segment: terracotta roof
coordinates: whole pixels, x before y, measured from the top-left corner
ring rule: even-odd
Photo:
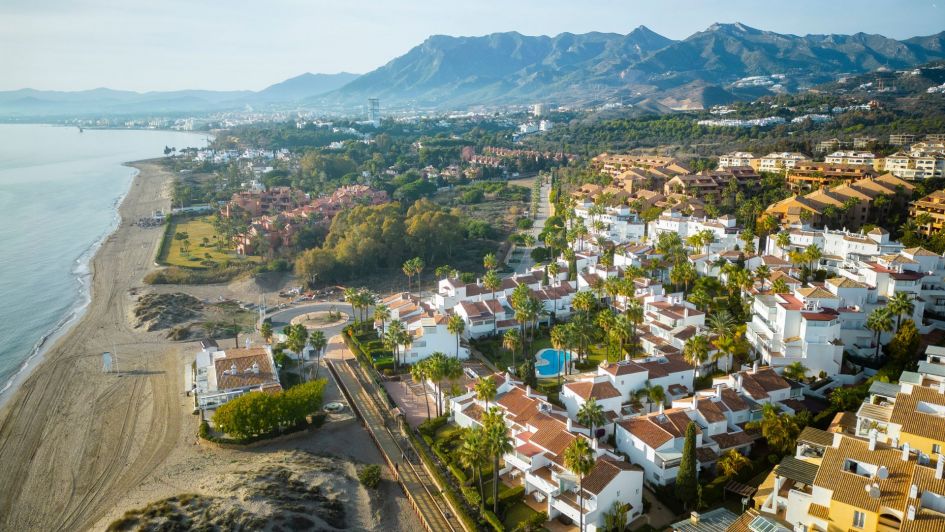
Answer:
[[[935,389],[927,387],[915,386],[910,394],[901,392],[897,394],[895,403],[890,418],[890,422],[902,426],[902,432],[936,440],[941,440],[945,431],[945,417],[927,412],[930,408],[925,408],[926,412],[920,411],[920,404],[935,405],[945,412],[945,396]]]
[[[768,397],[768,393],[771,392],[790,388],[790,384],[780,376],[771,368],[760,369],[756,372],[744,371],[739,373],[742,377],[742,386],[745,392],[755,399],[762,399]]]
[[[600,494],[622,471],[643,471],[640,467],[625,461],[617,460],[607,457],[602,457],[597,460],[593,469],[583,480],[583,485],[585,490],[595,495]]]
[[[652,378],[664,377],[674,373],[686,371],[690,370],[694,370],[694,367],[686,362],[681,355],[675,354],[670,354],[657,360],[643,361],[637,362],[640,366],[649,371],[649,377]]]
[[[632,361],[619,361],[621,362],[611,363],[603,367],[603,370],[608,373],[615,376],[621,376],[646,371],[646,369]]]
[[[730,411],[740,411],[749,409],[748,403],[734,390],[726,387],[722,389],[721,402],[727,406]]]
[[[740,447],[751,443],[760,438],[760,433],[753,431],[741,431],[737,432],[729,432],[712,435],[711,439],[717,443],[722,451],[732,448]]]
[[[658,424],[650,421],[649,416],[619,421],[618,423],[621,427],[641,440],[651,448],[656,449],[674,438],[674,436]]]
[[[829,508],[823,506],[816,503],[811,503],[808,509],[808,514],[816,518],[824,520],[829,520]]]
[[[708,422],[712,423],[717,422],[722,422],[726,420],[724,413],[718,404],[710,399],[696,399],[696,408]]]
[[[252,348],[246,349],[240,348],[225,351],[225,357],[214,360],[214,367],[216,374],[217,390],[229,390],[250,387],[259,387],[267,385],[278,385],[279,381],[272,366],[270,357],[265,348]]]
[[[586,401],[592,397],[596,400],[615,398],[622,395],[609,381],[598,382],[584,381],[566,383],[564,387],[570,390]]]

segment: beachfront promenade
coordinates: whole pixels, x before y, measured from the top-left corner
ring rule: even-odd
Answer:
[[[362,421],[386,460],[390,469],[398,479],[425,527],[431,531],[463,531],[464,527],[449,508],[445,499],[440,495],[438,487],[425,469],[410,441],[402,434],[398,421],[392,416],[386,400],[372,380],[349,352],[339,336],[332,338],[326,362],[333,377],[355,412]]]

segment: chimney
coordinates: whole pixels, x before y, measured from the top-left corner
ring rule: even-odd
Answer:
[[[592,435],[591,436],[590,438],[591,442],[591,448],[596,451],[599,447],[599,443],[597,439],[597,438]]]
[[[660,402],[659,407],[659,414],[663,414],[664,412],[664,403],[662,402]]]
[[[908,508],[907,513],[907,520],[911,521],[915,520],[916,510],[915,506],[911,504]]]
[[[566,421],[566,430],[571,433],[573,425],[572,421],[570,417],[568,417]]]
[[[736,379],[736,391],[742,392],[743,382],[743,372],[742,374],[741,372],[737,374]]]
[[[939,480],[943,480],[943,472],[945,472],[945,459],[941,453],[937,453],[937,457],[935,473],[935,478]]]
[[[941,381],[940,380],[938,387],[938,392],[941,394],[945,394],[945,380]]]
[[[532,389],[530,385],[526,385],[526,388],[525,393],[526,397],[531,397],[532,393]]]
[[[902,461],[908,461],[909,458],[910,446],[908,442],[904,442],[902,449],[901,458]]]
[[[700,524],[700,514],[696,511],[692,511],[690,514],[690,520],[691,524],[696,525]]]
[[[757,373],[759,371],[760,361],[757,360],[753,362],[752,371],[753,373]]]
[[[914,498],[912,499],[918,498],[918,487],[916,484],[912,484],[910,488],[909,497],[910,498]]]
[[[236,375],[238,373],[238,369],[236,364],[235,363],[232,363],[230,368],[231,372],[232,375]]]
[[[716,397],[721,398],[724,385],[723,383],[719,383],[715,385]]]
[[[869,431],[869,442],[868,447],[869,451],[876,451],[877,434],[877,430],[874,428]]]
[[[260,370],[258,363],[254,361],[251,367],[251,369],[252,373],[257,374],[259,374]]]

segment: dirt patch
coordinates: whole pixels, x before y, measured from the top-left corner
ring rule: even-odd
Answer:
[[[166,329],[192,320],[200,316],[204,306],[200,300],[190,295],[181,293],[161,294],[150,293],[139,297],[134,309],[135,327],[151,331]]]

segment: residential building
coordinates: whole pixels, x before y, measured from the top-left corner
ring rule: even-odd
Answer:
[[[787,170],[795,167],[798,162],[808,161],[810,158],[803,154],[795,152],[774,152],[761,157],[758,164],[758,172],[783,173]]]
[[[595,239],[600,237],[617,244],[621,244],[641,241],[645,233],[645,223],[640,220],[637,214],[624,204],[613,206],[596,205],[592,202],[585,199],[576,204],[574,209],[575,215],[583,219],[590,235]]]
[[[884,171],[891,173],[896,176],[904,179],[913,180],[945,177],[945,153],[939,152],[911,153],[899,151],[884,158]]]
[[[793,191],[815,190],[825,186],[852,182],[857,180],[876,177],[880,175],[873,169],[872,165],[825,162],[816,162],[805,161],[796,164],[794,168],[787,171],[787,180]]]
[[[854,231],[871,219],[878,220],[893,206],[903,205],[908,201],[915,186],[891,174],[885,174],[877,177],[862,179],[830,188],[815,191],[802,196],[796,195],[772,204],[766,209],[765,214],[773,216],[783,225],[808,224],[820,227],[826,225],[843,226]],[[875,201],[881,196],[885,196],[888,200]]]
[[[852,146],[854,150],[867,149],[874,145],[878,140],[874,137],[854,137]]]
[[[595,438],[588,436],[589,429],[576,424],[541,395],[506,376],[498,375],[493,378],[498,383],[496,400],[487,404],[477,399],[472,391],[450,399],[450,411],[456,424],[464,428],[481,424],[482,415],[487,407],[498,407],[502,412],[515,448],[503,456],[504,467],[499,473],[507,482],[518,483],[525,487],[526,496],[544,505],[549,518],[553,519],[562,514],[577,523],[582,514],[587,531],[604,531],[604,514],[610,511],[616,501],[629,505],[627,520],[631,521],[642,514],[643,471],[640,467],[625,460]],[[572,442],[580,438],[587,439],[595,455],[595,465],[583,482],[583,508],[581,502],[579,477],[565,466],[564,452]]]
[[[683,240],[702,231],[710,231],[714,236],[716,240],[701,252],[708,253],[715,253],[734,249],[735,247],[744,245],[741,239],[741,229],[733,216],[726,215],[713,219],[702,217],[689,216],[677,210],[666,210],[655,220],[649,223],[648,234],[651,240],[656,241],[661,233],[670,232],[678,234]]]
[[[196,406],[202,410],[212,410],[234,398],[254,391],[277,392],[282,390],[271,350],[267,347],[252,347],[221,350],[214,344],[207,344],[196,356],[194,371],[194,390]]]
[[[873,153],[864,151],[836,151],[825,156],[825,162],[829,164],[860,165],[868,165],[873,166],[876,161],[876,157]]]
[[[914,219],[922,215],[927,215],[931,218],[931,222],[919,225],[917,230],[927,236],[931,236],[945,228],[945,190],[937,190],[919,199],[912,202],[910,206],[910,216]]]
[[[917,140],[917,135],[911,134],[889,134],[889,144],[895,146],[902,146],[909,145],[913,143]]]
[[[271,215],[294,209],[308,201],[308,196],[300,190],[282,186],[261,190],[257,189],[241,191],[233,194],[232,198],[224,207],[222,213],[225,217],[230,217],[234,208],[244,211],[254,218],[266,214]]]
[[[591,159],[591,165],[602,173],[615,177],[624,172],[631,169],[665,169],[676,174],[691,173],[690,169],[672,157],[648,155],[611,154],[603,153]]]
[[[751,167],[756,161],[755,156],[749,152],[741,152],[735,151],[720,156],[718,166],[721,169],[733,167]]]
[[[785,457],[772,473],[773,485],[761,507],[761,513],[794,524],[794,530],[843,530],[925,532],[945,530],[945,481],[942,467],[945,463],[939,455],[934,465],[905,445],[900,448],[877,441],[875,430],[867,439],[860,439],[837,433],[828,433],[807,427],[800,435],[795,455]]]

